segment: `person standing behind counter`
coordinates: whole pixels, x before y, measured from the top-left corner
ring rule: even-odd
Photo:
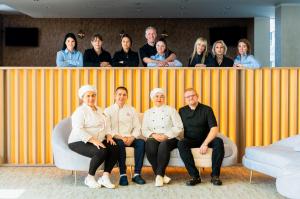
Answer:
[[[105,51],[102,47],[103,43],[103,39],[101,35],[100,34],[96,34],[92,36],[91,41],[93,48],[85,50],[83,58],[84,66],[87,67],[111,67],[111,56],[109,52]]]
[[[61,50],[57,52],[56,61],[56,65],[59,67],[82,67],[83,65],[83,57],[81,52],[77,50],[77,40],[74,34],[72,33],[67,33],[65,36],[63,44],[62,50]]]
[[[137,67],[139,64],[139,60],[138,53],[131,50],[132,43],[132,39],[128,34],[124,34],[123,36],[122,34],[121,41],[122,49],[114,54],[112,61],[112,66],[124,66]]]

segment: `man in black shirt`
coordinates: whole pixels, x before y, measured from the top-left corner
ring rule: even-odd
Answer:
[[[83,58],[84,66],[89,67],[89,66],[102,67],[110,67],[111,61],[111,56],[109,52],[105,51],[102,47],[103,40],[101,35],[100,34],[96,34],[92,36],[91,41],[93,48],[85,50]]]
[[[198,102],[198,94],[194,89],[190,88],[186,89],[184,94],[185,102],[189,105],[180,108],[179,113],[181,117],[184,127],[184,139],[178,142],[178,148],[181,157],[187,169],[189,174],[193,178],[185,184],[192,186],[202,182],[198,170],[195,165],[194,159],[192,154],[191,149],[192,148],[200,147],[198,151],[202,154],[205,154],[209,147],[213,149],[212,156],[212,167],[211,182],[215,185],[222,185],[222,182],[219,178],[220,170],[224,156],[224,147],[223,140],[217,136],[218,131],[217,122],[211,107],[205,105]]]
[[[154,60],[150,58],[152,55],[156,55],[157,54],[156,45],[155,47],[157,35],[156,29],[153,27],[150,26],[146,28],[145,32],[145,36],[147,40],[147,43],[143,46],[141,47],[139,51],[142,62],[145,67],[147,66],[147,63],[151,63],[153,62],[158,63],[158,66],[167,66],[169,61],[170,63],[176,59],[176,55],[172,51],[168,50],[168,53],[166,55],[166,60],[162,61]]]

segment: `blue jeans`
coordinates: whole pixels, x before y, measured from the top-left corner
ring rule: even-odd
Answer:
[[[130,147],[134,147],[134,152],[135,166],[134,173],[139,174],[141,173],[142,165],[143,167],[143,162],[145,151],[145,141],[141,139],[135,139],[130,146]],[[120,175],[125,174],[126,174],[126,152],[125,147],[126,147],[122,139],[115,139],[116,142],[119,147],[119,157],[118,162],[119,160],[119,165]]]

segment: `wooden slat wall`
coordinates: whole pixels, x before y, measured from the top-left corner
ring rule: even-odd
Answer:
[[[151,90],[156,87],[161,87],[167,90],[167,103],[177,109],[184,105],[183,93],[186,88],[193,87],[197,90],[201,102],[211,106],[215,113],[219,126],[220,132],[229,137],[238,145],[240,157],[243,155],[245,146],[258,146],[270,144],[280,139],[293,135],[299,134],[300,128],[300,80],[299,68],[285,68],[250,70],[243,69],[213,68],[192,68],[156,68],[152,69],[146,68],[105,68],[101,69],[89,68],[82,69],[74,68],[64,69],[47,67],[49,68],[0,68],[0,101],[0,158],[6,163],[20,165],[36,165],[53,164],[51,141],[52,128],[62,119],[71,115],[80,102],[77,96],[77,91],[80,86],[86,84],[94,84],[98,90],[97,102],[99,106],[106,107],[113,103],[114,93],[115,88],[119,86],[127,86],[129,93],[129,104],[135,107],[137,111],[143,112],[153,105],[149,97]]]

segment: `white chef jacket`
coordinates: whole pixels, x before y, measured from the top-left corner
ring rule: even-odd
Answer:
[[[122,107],[121,106],[120,108],[118,104],[114,104],[104,110],[105,114],[110,117],[111,127],[110,125],[111,131],[110,131],[112,135],[118,135],[126,137],[134,136],[136,138],[141,135],[141,125],[139,119],[138,114],[134,108],[126,104]]]
[[[145,137],[149,138],[152,133],[164,134],[165,135],[170,139],[177,137],[181,136],[180,135],[183,131],[183,124],[180,116],[177,111],[173,108],[167,105],[163,105],[159,107],[154,107],[148,110],[144,113],[142,128],[142,132]]]
[[[92,110],[93,109],[86,104],[84,102],[82,105],[78,107],[72,115],[72,130],[68,140],[68,144],[69,143],[80,141],[87,143],[90,138],[94,137],[98,139],[100,141],[104,141],[105,137],[109,132],[109,128],[107,127],[111,124],[110,123],[109,117],[105,116],[105,115],[102,108],[98,107],[96,111]]]

